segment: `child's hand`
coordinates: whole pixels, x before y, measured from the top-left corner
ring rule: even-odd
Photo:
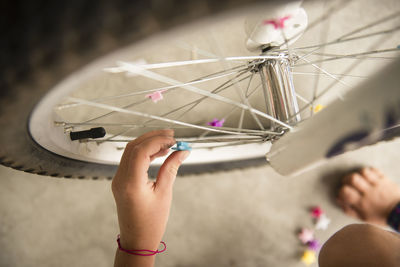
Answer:
[[[112,182],[112,189],[117,207],[118,217],[120,229],[120,241],[123,248],[131,250],[139,250],[143,249],[152,250],[157,250],[165,230],[169,214],[172,197],[173,186],[177,173],[179,167],[185,158],[189,155],[189,151],[178,151],[171,154],[160,168],[156,181],[149,181],[147,172],[151,161],[157,157],[164,156],[168,153],[170,147],[175,144],[174,133],[172,130],[161,130],[150,132],[141,136],[128,144],[123,155],[117,172]]]

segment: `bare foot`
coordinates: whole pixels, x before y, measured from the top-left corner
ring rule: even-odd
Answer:
[[[400,202],[400,187],[386,177],[378,170],[374,168],[363,168],[360,172],[350,173],[343,178],[343,184],[339,191],[337,201],[347,215],[360,219],[367,222],[382,225],[386,225],[386,221],[389,214],[396,204]]]

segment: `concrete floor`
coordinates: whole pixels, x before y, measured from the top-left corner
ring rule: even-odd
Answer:
[[[299,259],[303,249],[295,235],[300,227],[312,227],[312,221],[308,212],[308,207],[319,204],[333,221],[327,231],[317,230],[317,236],[322,242],[343,226],[356,221],[345,216],[333,203],[332,198],[337,187],[340,174],[354,167],[372,165],[381,169],[400,184],[400,168],[397,161],[400,156],[400,140],[388,143],[382,143],[340,156],[320,167],[298,177],[280,177],[269,166],[180,178],[176,182],[172,212],[164,239],[168,246],[167,252],[157,256],[156,267],[199,266],[303,266]],[[43,177],[15,171],[1,166],[0,174],[0,266],[112,266],[116,245],[115,239],[118,232],[116,212],[110,188],[110,181],[97,181],[73,180]]]
[[[343,215],[333,202],[334,194],[338,187],[340,176],[347,171],[356,167],[372,165],[381,169],[400,184],[400,166],[397,161],[400,156],[400,140],[365,148],[340,156],[313,170],[296,177],[280,177],[269,166],[185,177],[177,180],[170,219],[164,239],[168,247],[167,251],[157,257],[156,267],[238,266],[242,267],[263,266],[304,266],[299,260],[303,249],[296,235],[300,227],[313,227],[308,210],[312,205],[320,205],[333,221],[327,231],[317,231],[317,236],[322,243],[343,226],[356,221]],[[24,173],[0,166],[0,267],[11,266],[60,266],[112,266],[117,244],[115,240],[119,231],[114,203],[110,188],[110,181],[73,180],[43,177]],[[382,14],[398,10],[398,0],[379,2]],[[360,20],[358,12],[349,12],[348,17],[335,21],[339,24],[351,25],[349,18]],[[359,1],[364,7],[366,14],[376,14],[376,6]],[[356,74],[368,74],[368,64],[366,70]],[[365,43],[368,48],[374,39]],[[339,72],[345,67],[338,64]],[[241,54],[232,52],[227,55]],[[391,35],[397,42],[396,35]],[[379,3],[373,0],[368,3]],[[311,38],[316,37],[310,32]]]

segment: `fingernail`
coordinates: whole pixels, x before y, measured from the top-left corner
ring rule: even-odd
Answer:
[[[179,156],[181,161],[183,161],[190,155],[190,151],[181,151],[180,156]]]
[[[172,147],[176,144],[176,142],[175,137],[174,139],[171,135],[172,140],[170,144],[169,143],[167,149],[168,147],[168,149]]]

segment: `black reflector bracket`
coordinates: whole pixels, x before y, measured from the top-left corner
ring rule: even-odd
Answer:
[[[104,128],[102,127],[95,127],[97,128],[92,128],[88,130],[74,132],[70,132],[70,138],[73,142],[75,140],[90,139],[88,138],[92,139],[101,138],[105,136],[106,132]]]

